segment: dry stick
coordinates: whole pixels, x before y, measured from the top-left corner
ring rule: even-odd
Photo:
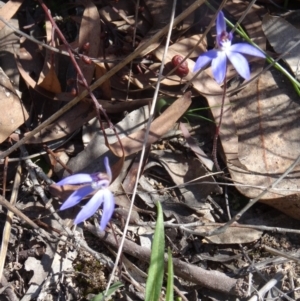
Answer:
[[[67,51],[56,48],[38,40],[31,36],[21,31],[17,28],[13,26],[7,21],[2,17],[0,15],[0,21],[4,23],[5,23],[5,25],[11,29],[16,33],[37,44],[47,49],[59,54],[67,56],[70,56],[68,52]],[[98,63],[104,62],[105,63],[114,63],[117,61],[122,61],[123,59],[122,57],[109,60],[95,58],[91,58],[89,57],[93,62]],[[76,58],[81,58],[85,56],[86,58],[86,55],[81,54],[73,50]],[[137,60],[137,62],[141,62],[146,63],[153,62],[153,61],[145,59],[141,59],[143,60]]]
[[[201,268],[195,265],[184,262],[176,258],[173,258],[174,270],[175,275],[183,278],[184,280],[201,285],[210,289],[218,291],[224,293],[242,297],[244,296],[244,292],[241,287],[242,285],[242,279],[235,279],[231,278],[220,272],[216,271],[209,271]],[[147,248],[144,248],[129,240],[125,240],[123,248],[123,251],[128,254],[146,262],[150,262],[151,250]],[[107,244],[117,249],[117,245],[112,233],[102,231],[100,232],[98,228],[88,223],[85,223],[84,228],[92,233],[102,241]],[[168,261],[168,257],[165,253],[165,264],[167,265]],[[119,239],[119,245],[121,240]]]
[[[261,279],[262,279],[266,282],[269,280],[259,271],[253,263],[253,262],[250,258],[247,252],[245,252],[241,245],[241,248],[245,258],[246,258],[250,265],[250,266],[254,268],[254,269]],[[281,291],[280,289],[275,286],[274,285],[274,289],[279,293],[279,295],[285,298],[289,301],[294,301],[293,299],[289,297],[286,293]]]
[[[17,216],[27,223],[29,225],[34,229],[40,231],[40,230],[39,226],[30,219],[18,209],[10,204],[4,197],[0,195],[0,205],[5,207],[8,210],[12,212]]]
[[[220,130],[222,123],[224,107],[225,100],[226,94],[226,71],[225,73],[225,77],[223,83],[224,84],[223,88],[223,92],[221,106],[219,121],[218,125],[216,127],[216,131],[214,137],[213,144],[212,157],[216,167],[217,171],[221,172],[221,169],[218,162],[217,155],[217,147]],[[227,71],[227,66],[226,69]]]
[[[129,225],[130,218],[133,208],[133,206],[137,192],[138,180],[142,172],[142,164],[146,151],[146,146],[148,141],[151,123],[155,113],[155,108],[158,94],[162,76],[164,65],[168,50],[168,47],[170,42],[172,30],[174,22],[175,11],[176,5],[177,0],[173,0],[172,10],[170,18],[170,23],[166,26],[168,33],[167,35],[165,47],[162,58],[157,83],[153,97],[153,100],[151,105],[149,117],[146,128],[145,137],[142,146],[140,157],[140,163],[138,164],[138,168],[137,172],[130,204],[128,211],[128,217],[126,221],[120,245],[119,246],[114,268],[109,279],[105,293],[103,299],[107,296],[109,289],[114,277],[123,249],[123,245],[125,241],[126,235]],[[140,47],[144,46],[144,44]]]
[[[281,270],[274,275],[272,279],[267,282],[257,293],[258,294],[253,295],[248,301],[259,301],[264,299],[265,294],[275,287],[282,279],[284,275],[283,271]]]
[[[13,212],[8,211],[7,214],[5,225],[2,236],[1,250],[0,257],[0,281],[2,276],[5,262],[10,235],[11,231],[13,216]],[[21,164],[19,163],[16,173],[12,190],[12,192],[10,200],[10,203],[13,207],[15,204],[17,199],[19,187],[20,185],[21,176],[21,172],[22,168],[21,169]]]
[[[3,181],[2,192],[2,196],[5,197],[6,193],[6,189],[7,177],[8,163],[8,159],[10,158],[6,157],[4,161],[3,172]],[[1,205],[0,207],[0,211],[2,209]],[[0,274],[1,276],[1,272]]]
[[[78,103],[82,99],[90,93],[86,89],[82,93],[73,99],[62,108],[33,130],[11,147],[5,151],[0,154],[0,159],[4,158],[14,151],[39,132],[54,121],[63,114]],[[131,61],[135,58],[139,56],[140,53],[165,34],[168,30],[169,26],[167,25],[160,31],[154,35],[151,39],[125,58],[121,62],[106,73],[89,87],[91,91],[95,89],[106,81]],[[194,3],[178,16],[174,20],[174,26],[181,22],[183,20],[196,9],[203,4],[206,0],[196,0]]]
[[[284,179],[299,163],[300,159],[300,155],[298,157],[283,174],[282,176],[281,176],[275,181],[270,185],[255,198],[254,199],[250,199],[248,204],[237,214],[229,221],[223,226],[215,230],[207,232],[203,232],[202,235],[207,236],[217,235],[225,232],[227,228],[235,222],[239,220],[244,213],[257,202],[267,193]]]
[[[300,263],[300,261],[299,257],[294,256],[284,252],[279,251],[275,249],[265,245],[263,245],[262,248],[266,251],[274,255],[284,257],[288,259],[292,260],[298,263]]]
[[[242,224],[235,223],[231,225],[228,227],[242,228],[249,229],[253,229],[261,231],[269,231],[275,233],[291,233],[300,234],[300,230],[277,227],[272,227],[260,225]],[[224,224],[212,223],[206,223],[197,222],[186,225],[182,224],[176,224],[164,223],[165,227],[174,228],[179,228],[179,229],[191,234],[196,235],[202,236],[206,236],[205,233],[199,231],[195,231],[189,228],[190,227],[212,226],[224,226]],[[146,222],[144,225],[147,225],[155,227],[155,223],[150,223],[150,224]],[[144,223],[137,223],[142,225]]]

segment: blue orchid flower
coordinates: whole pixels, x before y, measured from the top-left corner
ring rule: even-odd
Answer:
[[[74,221],[76,225],[82,222],[92,216],[98,209],[103,202],[103,214],[100,223],[100,228],[103,232],[112,215],[115,207],[115,203],[113,193],[107,188],[110,184],[112,177],[111,168],[110,170],[109,162],[107,157],[104,158],[104,163],[106,170],[106,174],[99,173],[91,174],[76,174],[65,178],[56,184],[60,186],[68,184],[74,185],[83,184],[88,184],[84,186],[73,192],[60,208],[60,210],[64,210],[74,206],[78,204],[82,199],[94,191],[97,190],[97,191],[88,202],[77,215]]]
[[[231,45],[233,34],[226,31],[226,25],[224,15],[222,11],[220,11],[217,16],[216,27],[217,34],[216,39],[216,48],[208,51],[200,55],[197,60],[195,64],[193,72],[195,72],[203,68],[211,62],[212,72],[214,77],[218,84],[222,84],[224,80],[227,69],[227,57],[240,76],[247,80],[250,78],[250,72],[248,63],[246,58],[241,54],[246,54],[258,57],[265,58],[265,55],[260,50],[249,44],[245,43],[239,43]]]

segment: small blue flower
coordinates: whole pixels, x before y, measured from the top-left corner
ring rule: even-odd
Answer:
[[[227,57],[240,75],[240,76],[247,80],[250,78],[250,72],[248,63],[246,59],[242,54],[246,54],[263,58],[266,56],[260,50],[249,44],[245,43],[239,43],[231,45],[233,34],[226,31],[226,25],[224,15],[222,11],[220,11],[217,16],[216,27],[217,34],[216,39],[216,48],[208,51],[199,56],[195,64],[193,72],[197,71],[204,67],[211,62],[212,72],[214,77],[218,84],[222,84],[224,80],[227,68]]]
[[[63,204],[59,210],[64,210],[68,208],[72,207],[78,204],[83,198],[91,193],[96,190],[97,191],[88,202],[77,215],[74,221],[74,225],[80,223],[92,216],[98,209],[103,202],[103,213],[100,224],[100,228],[103,232],[112,215],[115,207],[114,197],[108,188],[110,184],[112,177],[111,168],[110,170],[109,162],[107,157],[105,157],[104,162],[106,169],[106,174],[99,173],[93,174],[76,174],[65,178],[57,183],[58,186],[69,184],[73,185],[78,184],[87,184],[72,193],[69,197]]]

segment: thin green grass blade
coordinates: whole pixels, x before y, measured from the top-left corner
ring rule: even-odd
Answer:
[[[123,286],[123,283],[119,282],[117,282],[113,284],[109,289],[106,297],[109,297],[114,293],[121,287]],[[104,297],[104,292],[102,292],[100,293],[91,299],[90,301],[102,301]]]
[[[156,225],[152,247],[150,263],[146,285],[145,301],[158,301],[160,297],[162,287],[164,271],[164,248],[165,246],[164,233],[163,216],[161,204],[157,201],[157,220]]]
[[[172,254],[170,248],[168,248],[168,277],[167,282],[166,299],[164,300],[169,301],[174,301],[174,272],[173,267]]]

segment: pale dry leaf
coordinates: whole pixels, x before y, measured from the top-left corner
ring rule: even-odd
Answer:
[[[220,234],[207,237],[204,238],[204,242],[212,243],[217,244],[242,244],[254,242],[258,240],[262,236],[263,232],[258,230],[247,228],[233,227],[229,227],[225,232]],[[207,231],[212,231],[220,227],[220,225],[216,225],[214,226],[201,226],[194,229],[194,231],[200,232]]]
[[[91,0],[87,0],[82,3],[86,6],[83,14],[79,32],[79,46],[78,44],[80,50],[86,48],[84,54],[91,58],[97,57],[99,51],[101,39],[100,40],[101,31],[101,27],[100,16],[97,8]],[[78,60],[78,64],[83,74],[88,85],[90,85],[94,75],[95,66],[94,63],[88,64],[82,60]],[[85,89],[82,85],[78,85],[78,92],[81,93]],[[88,48],[86,46],[88,42]]]
[[[191,93],[187,91],[182,97],[178,99],[170,106],[158,117],[151,123],[147,143],[148,146],[156,141],[166,133],[174,126],[176,122],[185,112],[189,107],[191,103]],[[141,150],[145,139],[146,130],[144,129],[132,134],[126,137],[121,140],[123,147],[125,156],[136,153]],[[110,149],[116,156],[121,157],[123,156],[123,152],[122,148],[118,142],[110,145]]]
[[[61,93],[61,86],[53,66],[51,66],[47,74],[46,73],[42,80],[39,84],[40,87],[48,91],[55,93]]]
[[[80,153],[69,161],[68,167],[75,172],[84,170],[89,173],[96,172],[100,170],[104,170],[103,159],[103,155],[109,151],[108,147],[105,145],[105,141],[104,134],[100,131],[99,127],[99,123],[95,118],[93,128],[97,130],[95,130],[96,134],[91,140],[88,146]],[[121,139],[128,136],[133,133],[140,130],[145,128],[149,114],[148,106],[144,106],[144,107],[137,109],[126,115],[122,121],[115,125],[116,130],[118,134]],[[117,139],[112,129],[109,128],[105,130],[105,134],[108,138],[109,143],[114,144],[117,140]],[[110,155],[113,160],[112,153]]]
[[[190,134],[188,130],[188,129],[184,123],[180,123],[180,128],[184,137],[185,138],[188,145],[200,161],[207,169],[207,170],[212,171],[214,163],[213,162],[208,156],[199,146],[197,142]]]
[[[290,67],[293,72],[297,78],[299,78],[300,72],[300,54],[299,56],[300,48],[300,44],[291,50],[290,49],[295,43],[299,42],[300,36],[300,30],[295,27],[291,24],[282,18],[277,16],[271,16],[270,14],[266,14],[263,19],[262,24],[262,28],[269,42],[274,49],[278,54],[286,53],[283,58]]]
[[[6,113],[0,115],[0,123],[1,127],[0,136],[0,143],[7,139],[12,132],[14,131],[28,119],[28,114],[20,99],[17,95],[9,79],[0,67],[0,107],[1,111]]]
[[[15,15],[22,4],[23,2],[23,0],[19,0],[15,1],[13,0],[9,0],[0,10],[0,16],[6,20],[7,21],[8,21]],[[6,25],[2,22],[0,20],[0,30],[4,28]]]
[[[242,163],[246,166],[248,170],[238,168],[229,163],[228,167],[232,178],[235,182],[250,185],[249,187],[236,186],[240,192],[249,198],[254,198],[263,190],[253,187],[256,186],[266,187],[273,183],[276,179],[280,177],[299,155],[300,142],[299,137],[299,132],[300,122],[298,117],[300,113],[300,108],[297,97],[289,84],[285,83],[280,74],[268,71],[261,75],[258,82],[250,84],[248,88],[240,91],[238,95],[232,96],[231,100],[233,109],[234,119],[238,130],[239,142],[239,157]],[[291,173],[276,186],[277,190],[271,189],[267,194],[263,196],[262,201],[278,209],[295,218],[299,219],[300,215],[299,202],[300,204],[299,192],[291,190],[299,189],[300,182],[300,166],[297,166]]]
[[[212,176],[208,176],[206,170],[198,159],[194,158],[186,158],[180,154],[176,154],[167,150],[165,151],[152,151],[152,154],[156,154],[157,158],[172,179],[175,185],[183,185],[190,181],[194,180],[200,177],[203,178],[189,184],[185,187],[181,187],[180,190],[185,200],[185,204],[192,208],[196,208],[199,209],[203,208],[207,208],[206,200],[208,195],[212,193],[221,193],[222,191],[216,183]],[[204,181],[213,183],[211,185],[207,183],[205,185],[200,183]]]
[[[53,52],[48,49],[46,49],[45,58],[43,68],[40,74],[39,78],[37,82],[40,87],[48,91],[55,93],[61,93],[61,86],[57,76],[57,57]],[[52,40],[52,34],[53,34],[51,21],[47,20],[46,20],[45,24],[47,40],[47,44],[50,44]]]

